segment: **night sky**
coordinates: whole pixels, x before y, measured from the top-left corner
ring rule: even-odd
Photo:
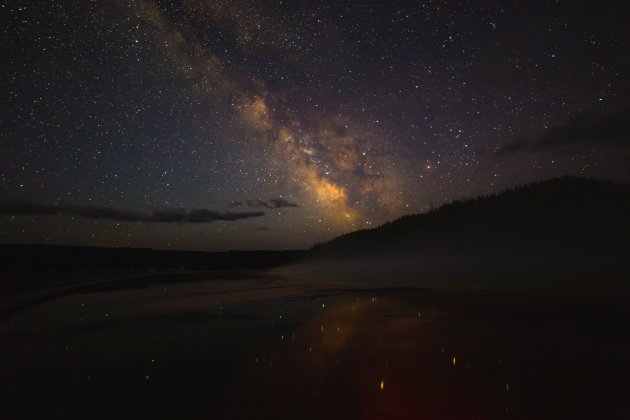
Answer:
[[[625,1],[347,1],[106,1],[10,1],[2,4],[2,106],[0,112],[0,242],[66,244],[212,250],[304,248],[353,230],[373,227],[406,214],[423,212],[446,202],[496,192],[512,186],[563,175],[573,175],[630,182],[630,39]]]

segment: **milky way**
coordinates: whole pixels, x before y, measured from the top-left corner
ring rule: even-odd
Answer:
[[[540,1],[289,2],[285,1],[109,1],[13,2],[1,6],[8,23],[3,28],[3,59],[0,164],[0,241],[212,250],[266,248],[303,248],[353,230],[372,227],[410,213],[419,213],[449,201],[495,192],[514,185],[567,174],[630,182],[630,78],[629,34],[623,17],[628,15],[622,2]]]

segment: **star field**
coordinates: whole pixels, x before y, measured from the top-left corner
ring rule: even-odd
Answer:
[[[7,20],[2,30],[3,59],[0,164],[0,241],[212,250],[303,248],[353,230],[373,226],[450,201],[495,192],[514,185],[567,174],[630,182],[630,77],[629,33],[625,20],[627,6],[618,1],[479,1],[347,2],[110,0],[106,1],[9,2],[0,7]]]

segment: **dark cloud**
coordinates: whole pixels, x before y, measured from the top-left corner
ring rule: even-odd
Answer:
[[[286,200],[282,198],[273,198],[275,199],[270,199],[269,201],[272,205],[275,208],[288,207],[292,207],[296,208],[300,206],[296,203],[293,203]]]
[[[29,215],[64,215],[75,216],[90,219],[106,219],[127,222],[142,222],[147,223],[152,222],[177,223],[209,223],[215,221],[234,221],[243,219],[263,216],[265,213],[261,211],[243,212],[232,212],[228,211],[222,212],[205,209],[173,209],[155,210],[149,214],[103,207],[90,207],[63,205],[47,205],[19,200],[0,201],[0,214]]]
[[[581,145],[624,144],[630,144],[630,108],[619,111],[605,114],[597,113],[583,113],[572,117],[564,124],[553,127],[536,137],[522,138],[509,143],[494,153],[498,157],[518,153],[532,153],[544,151],[561,151],[565,149],[573,149]]]
[[[260,211],[256,212],[232,212],[228,211],[224,212],[220,212],[206,209],[193,209],[189,210],[181,209],[166,209],[168,210],[154,211],[153,213],[148,221],[163,222],[201,223],[208,223],[214,221],[234,221],[243,219],[263,216],[265,213]]]
[[[290,207],[296,208],[301,207],[296,203],[291,202],[281,198],[272,198],[267,201],[258,199],[254,200],[246,200],[246,206],[253,208],[263,208],[274,209]]]
[[[58,209],[58,214],[64,214],[77,216],[89,219],[107,219],[119,221],[135,221],[144,222],[151,221],[150,216],[135,212],[110,208],[93,207],[71,206],[59,206],[54,208]]]
[[[33,215],[37,214],[54,215],[62,213],[58,207],[40,204],[19,200],[8,200],[6,201],[0,202],[0,214],[10,214]]]
[[[258,208],[262,207],[266,208],[270,208],[269,209],[273,208],[270,204],[263,200],[257,199],[255,200],[246,200],[247,207]]]

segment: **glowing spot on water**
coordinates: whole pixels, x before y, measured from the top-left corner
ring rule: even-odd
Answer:
[[[380,385],[380,390],[383,390],[384,388],[384,380],[381,380]]]
[[[452,361],[452,365],[455,366],[457,362],[456,356],[453,356]]]

